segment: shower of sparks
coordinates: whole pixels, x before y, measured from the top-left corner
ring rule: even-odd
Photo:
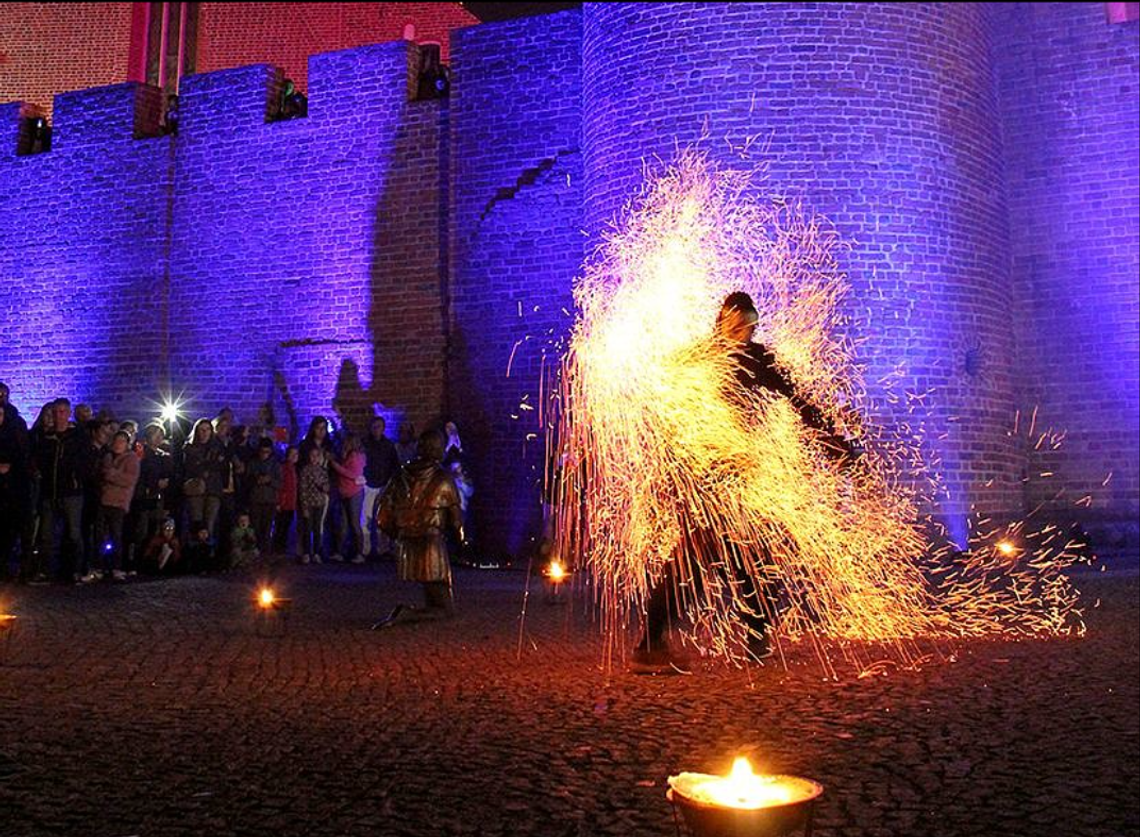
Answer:
[[[554,470],[549,476],[561,556],[578,556],[595,579],[610,660],[670,563],[680,555],[678,592],[694,644],[706,653],[741,661],[749,635],[739,613],[749,607],[729,566],[739,563],[762,591],[782,641],[807,642],[832,674],[835,650],[858,668],[877,666],[884,656],[911,666],[926,658],[928,639],[1001,634],[1024,636],[1082,630],[1074,590],[1063,573],[1079,545],[1016,525],[976,534],[964,555],[946,547],[922,509],[939,491],[937,464],[926,461],[928,392],[891,396],[891,380],[879,381],[879,403],[867,394],[841,312],[848,287],[835,262],[840,243],[832,230],[794,203],[756,198],[751,173],[719,169],[698,152],[685,152],[647,185],[609,233],[575,287],[578,315],[560,373]],[[757,340],[767,346],[801,393],[848,437],[859,439],[864,452],[854,463],[831,459],[785,398],[739,393],[729,346],[715,335],[714,322],[722,299],[740,289],[752,295],[760,314]],[[911,415],[904,423],[875,421],[902,403]]]

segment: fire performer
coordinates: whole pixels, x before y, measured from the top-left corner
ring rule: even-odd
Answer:
[[[701,585],[701,575],[693,565],[702,563],[696,554],[714,555],[716,541],[721,539],[729,567],[721,564],[721,571],[731,576],[726,582],[735,588],[738,614],[748,629],[747,655],[755,662],[772,655],[769,632],[777,616],[774,582],[758,578],[758,569],[773,566],[763,543],[747,545],[733,540],[729,535],[695,523],[690,514],[690,530],[679,548],[680,554],[666,566],[662,579],[649,592],[643,634],[633,653],[633,671],[655,673],[681,669],[683,665],[671,651],[666,637],[670,619],[678,619],[683,609],[682,587]],[[725,395],[748,423],[747,411],[757,397],[783,396],[789,400],[805,426],[813,429],[827,454],[834,458],[854,456],[856,450],[837,432],[824,413],[804,399],[791,381],[777,366],[775,356],[767,347],[753,341],[760,317],[751,296],[740,291],[729,294],[722,303],[716,322],[716,341],[722,341],[733,362],[733,386]]]

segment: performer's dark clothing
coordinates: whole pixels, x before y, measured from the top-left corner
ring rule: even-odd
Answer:
[[[765,549],[761,544],[744,545],[731,541],[722,534],[701,527],[688,531],[686,544],[679,550],[680,554],[666,566],[663,577],[651,591],[647,605],[646,628],[639,647],[645,649],[662,648],[669,619],[679,617],[682,601],[678,593],[682,582],[692,587],[689,596],[702,594],[700,576],[689,563],[693,554],[716,554],[717,538],[723,542],[725,556],[731,566],[724,568],[728,582],[735,586],[737,600],[746,603],[738,615],[756,638],[766,635],[774,613],[774,591],[766,584],[759,589],[747,566],[771,563],[767,554],[753,555],[753,551]],[[750,407],[749,395],[765,390],[787,397],[806,425],[824,434],[827,447],[839,451],[844,444],[822,412],[801,397],[793,384],[777,366],[774,355],[763,345],[750,342],[733,351],[733,358],[736,363],[734,374],[738,387],[726,394],[743,411]]]

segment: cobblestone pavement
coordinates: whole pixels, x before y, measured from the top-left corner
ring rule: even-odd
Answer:
[[[20,615],[18,629],[0,643],[0,836],[63,834],[87,837],[138,835],[674,835],[664,784],[671,771],[724,769],[736,752],[750,748],[767,770],[815,777],[828,788],[817,813],[816,835],[1137,835],[1140,800],[1138,585],[1135,574],[1086,577],[1089,635],[1083,640],[966,643],[953,661],[872,678],[825,681],[810,659],[744,672],[709,665],[686,677],[607,676],[600,670],[601,644],[582,605],[555,607],[532,595],[520,630],[522,574],[459,572],[462,615],[454,621],[369,632],[371,620],[412,591],[394,581],[391,566],[291,568],[279,578],[282,593],[296,600],[284,635],[259,635],[252,613],[250,580],[227,576],[68,589],[0,587],[0,603]]]

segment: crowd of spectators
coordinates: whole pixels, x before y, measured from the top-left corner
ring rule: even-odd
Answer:
[[[296,444],[262,412],[256,425],[240,425],[227,407],[211,419],[154,421],[140,428],[138,424],[60,397],[44,405],[31,425],[11,401],[9,388],[0,382],[0,580],[12,578],[31,584],[121,581],[139,573],[154,575],[213,572],[294,558],[301,563],[363,562],[391,557],[393,543],[375,524],[376,506],[386,486],[416,455],[416,430],[403,421],[396,443],[387,437],[385,418],[373,417],[367,429],[333,428],[324,416],[316,416]],[[472,490],[463,462],[463,449],[454,423],[441,428],[447,439],[447,462],[465,503]]]

